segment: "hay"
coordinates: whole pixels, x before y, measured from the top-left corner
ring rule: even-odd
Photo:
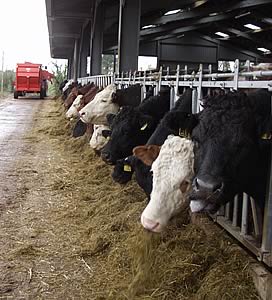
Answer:
[[[99,266],[99,272],[94,269],[91,283],[96,299],[197,299],[257,299],[257,295],[254,289],[252,281],[248,273],[248,258],[221,230],[214,226],[214,232],[209,235],[198,226],[189,224],[188,214],[184,213],[163,235],[154,235],[143,230],[139,223],[139,216],[145,205],[145,197],[134,182],[122,187],[112,181],[110,176],[111,168],[103,163],[90,149],[85,137],[77,139],[67,138],[64,144],[65,151],[75,154],[78,159],[71,174],[72,180],[80,189],[80,194],[74,204],[77,208],[72,214],[65,212],[63,216],[58,217],[65,222],[69,216],[77,225],[78,232],[74,236],[77,247],[76,253],[89,265],[93,265],[94,259]],[[86,190],[82,185],[87,186]]]
[[[113,182],[110,175],[112,167],[104,164],[94,153],[87,143],[88,139],[84,137],[76,139],[71,138],[67,131],[61,129],[59,124],[64,124],[64,112],[58,101],[55,101],[53,107],[45,118],[47,122],[47,129],[37,128],[33,134],[43,134],[43,140],[54,148],[55,153],[48,168],[48,173],[44,173],[49,202],[46,208],[36,210],[35,216],[31,215],[29,223],[35,223],[36,236],[42,236],[40,244],[17,249],[13,254],[16,259],[39,257],[39,261],[46,262],[43,271],[54,261],[54,270],[48,271],[46,279],[43,278],[43,289],[48,293],[49,287],[52,294],[45,294],[50,299],[134,300],[154,299],[167,300],[187,299],[192,300],[205,300],[231,299],[238,300],[259,299],[249,274],[249,266],[250,258],[237,246],[234,241],[215,225],[211,225],[212,229],[210,234],[199,226],[190,224],[188,213],[185,211],[172,221],[168,229],[160,235],[146,232],[139,223],[140,215],[146,205],[146,198],[134,180],[123,187]],[[53,128],[58,128],[59,135],[52,135]],[[32,285],[38,284],[34,275],[31,280]]]

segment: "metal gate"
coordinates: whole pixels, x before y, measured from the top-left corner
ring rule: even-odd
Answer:
[[[193,89],[192,98],[192,110],[195,114],[201,110],[201,102],[204,88],[208,94],[215,88],[220,89],[266,89],[272,92],[272,80],[266,78],[272,75],[272,71],[239,71],[239,60],[235,60],[234,68],[234,72],[230,73],[212,73],[211,66],[205,71],[200,63],[198,72],[189,73],[186,66],[182,70],[178,64],[175,74],[171,73],[169,67],[164,70],[162,68],[157,72],[132,72],[119,74],[94,76],[79,78],[78,81],[85,85],[88,82],[93,82],[100,87],[104,87],[110,84],[114,83],[120,88],[124,88],[137,83],[141,84],[142,88],[142,99],[144,98],[149,87],[154,87],[154,96],[159,92],[162,86],[166,86],[170,87],[170,103],[172,108],[179,97],[179,91],[188,87]],[[265,209],[263,214],[258,210],[254,199],[245,194],[241,195],[236,195],[234,200],[230,202],[220,209],[212,218],[238,240],[255,255],[261,261],[270,267],[272,266],[272,179],[270,171],[267,181],[267,189],[265,203]],[[270,159],[270,170],[272,169],[272,159]]]

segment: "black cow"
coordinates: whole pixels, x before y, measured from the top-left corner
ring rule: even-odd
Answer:
[[[116,93],[113,93],[112,98],[112,102],[116,103],[117,104],[121,107],[124,106],[128,106],[137,107],[141,102],[141,88],[140,84],[136,84],[134,85],[127,87],[129,88],[122,89],[118,89],[117,88]]]
[[[177,101],[174,108],[164,116],[160,123],[146,144],[147,145],[157,145],[161,146],[164,142],[168,135],[172,134],[177,135],[189,135],[196,124],[196,118],[191,114],[192,108],[192,90],[188,89]],[[152,174],[150,171],[151,167],[144,164],[141,160],[134,156],[130,156],[125,159],[118,160],[112,174],[112,178],[117,182],[122,184],[126,183],[131,180],[133,172],[135,171],[135,178],[140,187],[144,190],[148,197],[152,190]],[[177,128],[170,128],[169,124],[172,124],[172,120],[176,118],[178,113],[179,124]]]
[[[111,135],[109,141],[103,149],[101,153],[101,156],[104,161],[110,164],[115,164],[118,159],[124,158],[132,154],[132,150],[135,146],[145,144],[154,131],[160,120],[169,109],[170,96],[169,89],[160,92],[158,96],[153,96],[146,99],[136,108],[125,106],[121,109],[117,115],[109,114],[107,117],[108,122],[111,129]]]
[[[266,139],[271,139],[271,118],[270,114],[271,110],[271,94],[265,90],[261,90],[247,95],[240,92],[231,92],[223,96],[218,96],[211,99],[206,103],[203,111],[199,114],[198,123],[192,133],[192,138],[195,142],[195,178],[193,182],[193,190],[190,195],[191,204],[191,209],[196,212],[201,211],[215,212],[223,204],[233,199],[234,195],[241,192],[245,192],[258,201],[257,203],[261,209],[263,208],[266,188],[269,160],[270,146]]]

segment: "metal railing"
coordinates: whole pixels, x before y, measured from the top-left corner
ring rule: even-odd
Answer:
[[[242,89],[266,89],[272,92],[272,80],[266,77],[272,76],[272,71],[239,71],[239,60],[235,60],[234,68],[234,72],[224,73],[213,73],[211,65],[205,70],[200,63],[198,72],[193,72],[189,75],[187,65],[182,69],[178,65],[173,75],[168,67],[165,71],[161,68],[156,72],[133,72],[109,75],[103,75],[80,78],[78,81],[84,84],[88,82],[93,82],[101,88],[113,83],[119,88],[124,88],[139,83],[142,88],[142,99],[144,98],[149,87],[154,87],[154,96],[160,91],[161,87],[166,86],[170,87],[170,104],[172,108],[179,97],[182,89],[193,88],[192,99],[192,110],[194,114],[201,110],[201,102],[204,88],[207,94],[211,93],[213,89],[233,90]],[[238,240],[268,266],[272,267],[272,177],[269,173],[267,194],[265,201],[265,209],[263,214],[259,211],[254,199],[245,194],[236,196],[234,200],[230,202],[220,209],[218,213],[212,216],[214,220],[224,228]],[[272,161],[270,158],[270,169],[272,169]]]

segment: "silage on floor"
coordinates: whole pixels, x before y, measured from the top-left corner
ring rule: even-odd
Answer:
[[[172,300],[181,299],[196,300],[207,299],[211,300],[224,299],[258,299],[252,280],[249,275],[249,266],[250,258],[221,229],[214,225],[213,232],[207,235],[203,229],[195,225],[190,224],[187,212],[177,217],[163,234],[159,235],[149,233],[143,230],[139,221],[140,215],[146,204],[146,197],[134,181],[125,186],[121,186],[113,182],[110,175],[112,167],[106,165],[91,150],[85,137],[75,139],[70,137],[71,125],[64,118],[64,112],[57,99],[54,103],[54,109],[50,112],[53,117],[50,124],[46,129],[39,129],[40,133],[48,136],[55,141],[59,151],[63,153],[69,163],[70,169],[66,170],[67,176],[59,178],[51,188],[64,193],[65,209],[61,206],[55,215],[54,223],[63,229],[58,235],[59,244],[55,247],[63,247],[65,240],[65,246],[71,248],[74,255],[83,262],[86,272],[84,278],[78,278],[79,283],[83,282],[89,286],[88,290],[82,289],[82,298],[89,299],[149,299]]]

